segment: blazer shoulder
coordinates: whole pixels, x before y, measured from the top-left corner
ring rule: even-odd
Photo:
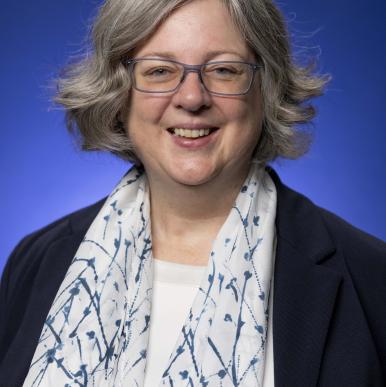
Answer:
[[[94,204],[74,212],[24,237],[9,257],[2,275],[0,286],[0,364],[22,322],[34,290],[41,287],[42,281],[49,285],[52,294],[44,295],[48,299],[52,298],[55,294],[57,286],[60,282],[81,241],[103,204],[104,199]],[[40,304],[33,306],[38,309],[50,301],[40,299]],[[47,312],[44,309],[43,314]]]
[[[69,214],[38,230],[26,236],[20,241],[11,254],[8,259],[1,277],[0,292],[0,302],[2,307],[11,299],[13,294],[22,286],[28,284],[31,286],[44,258],[46,250],[56,242],[65,237],[74,235],[84,235],[106,199],[103,199],[94,204]]]
[[[320,213],[333,241],[334,241],[337,247],[341,248],[345,255],[350,257],[348,264],[367,265],[373,265],[377,268],[386,270],[386,243],[383,241],[350,224],[338,216],[322,208],[318,207]]]
[[[307,197],[283,184],[277,174],[272,168],[268,167],[267,169],[275,184],[278,196],[277,223],[278,232],[291,242],[295,241],[304,244],[305,240],[312,239],[315,245],[328,242],[332,242],[334,246],[344,252],[350,257],[350,261],[366,264],[370,258],[374,264],[383,267],[386,263],[386,243],[379,239],[357,228],[335,214],[327,210],[320,207]],[[321,239],[322,235],[329,237]]]
[[[36,264],[35,259],[30,259],[31,257],[40,258],[42,252],[55,241],[63,237],[79,232],[85,233],[105,201],[105,198],[93,204],[73,212],[26,236],[20,241],[11,254],[7,262],[4,270],[2,283],[6,272],[13,271],[19,268],[27,269],[28,266]]]
[[[319,209],[332,239],[344,257],[345,263],[357,292],[364,304],[368,305],[379,315],[384,308],[386,301],[386,243],[379,239],[353,226],[334,214],[324,209]],[[386,354],[386,335],[385,337],[385,356]],[[386,323],[386,313],[382,312],[384,315]]]

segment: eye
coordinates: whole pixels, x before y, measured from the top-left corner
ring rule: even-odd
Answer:
[[[237,63],[213,63],[206,66],[204,71],[207,76],[213,78],[227,80],[236,78],[242,74],[243,70],[241,65]]]
[[[224,67],[218,67],[213,70],[214,71],[217,73],[221,75],[236,74],[237,72],[234,68],[228,67],[222,66]]]
[[[149,69],[146,71],[144,75],[147,76],[156,76],[154,77],[160,76],[164,76],[170,73],[170,70],[166,68],[162,67],[158,67],[160,68],[155,68]]]

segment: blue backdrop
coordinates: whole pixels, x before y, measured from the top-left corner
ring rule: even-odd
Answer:
[[[3,2],[0,17],[1,55],[0,65],[1,103],[1,133],[0,156],[1,174],[0,207],[0,270],[15,244],[26,234],[69,212],[98,200],[109,192],[127,168],[126,164],[108,155],[81,153],[66,132],[61,111],[55,110],[49,100],[51,91],[46,87],[69,57],[80,52],[87,25],[99,1],[87,0],[54,1],[50,0],[20,0],[16,2]],[[295,39],[295,51],[318,56],[320,71],[331,73],[333,78],[325,96],[317,102],[319,114],[315,122],[315,140],[311,153],[297,161],[284,161],[274,164],[284,182],[307,195],[316,203],[335,212],[356,226],[383,239],[386,235],[386,216],[385,133],[386,59],[385,46],[386,30],[384,19],[386,4],[385,0],[329,0],[282,0],[280,4],[289,20],[289,25]]]

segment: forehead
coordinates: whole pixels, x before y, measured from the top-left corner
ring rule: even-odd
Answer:
[[[242,35],[234,23],[225,5],[219,0],[193,0],[173,11],[157,29],[153,35],[137,50],[135,56],[139,57],[146,56],[163,56],[193,64],[198,60],[198,63],[214,57],[226,56],[238,59],[250,60],[253,54],[247,45]]]

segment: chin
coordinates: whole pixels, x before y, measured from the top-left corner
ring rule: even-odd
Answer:
[[[202,174],[200,175],[190,175],[176,176],[172,177],[175,182],[179,184],[192,187],[196,186],[200,186],[205,184],[212,180],[212,176],[206,176],[208,175],[203,176]]]
[[[177,183],[188,186],[199,186],[207,183],[215,178],[218,174],[215,169],[207,166],[203,166],[195,165],[194,168],[184,168],[184,166],[180,166],[179,170],[170,171],[169,176]]]

